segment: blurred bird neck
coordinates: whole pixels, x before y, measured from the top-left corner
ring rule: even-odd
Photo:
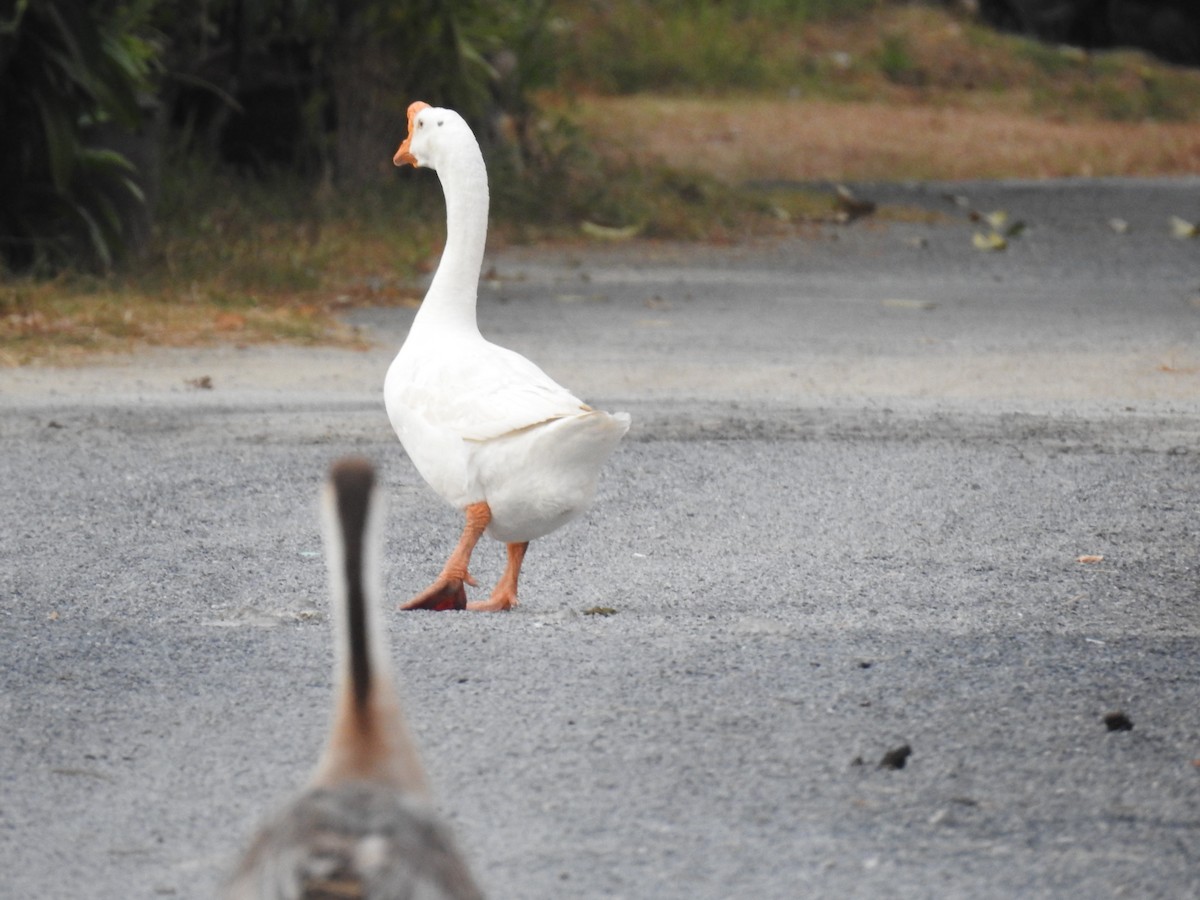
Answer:
[[[328,786],[347,781],[371,781],[392,786],[405,792],[425,796],[428,791],[418,756],[402,716],[397,698],[391,685],[378,680],[373,686],[372,693],[364,705],[356,702],[351,688],[345,684],[340,692],[330,737],[313,777],[313,785]]]
[[[373,472],[364,486],[363,475],[344,471],[340,490],[331,485],[324,496],[325,539],[335,630],[337,635],[335,668],[336,696],[331,734],[313,778],[314,785],[331,786],[346,780],[369,780],[385,783],[406,791],[426,794],[424,775],[414,746],[408,734],[392,679],[389,646],[377,599],[383,594],[380,573],[382,501],[374,489]]]

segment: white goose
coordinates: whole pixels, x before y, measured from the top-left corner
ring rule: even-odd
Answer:
[[[350,458],[333,465],[324,499],[325,543],[337,636],[336,699],[331,734],[307,790],[260,830],[225,889],[224,900],[281,900],[306,897],[421,897],[430,900],[481,900],[482,896],[449,836],[430,809],[424,773],[405,724],[390,675],[389,655],[376,604],[379,600],[379,508],[373,468],[364,460]]]
[[[486,167],[472,131],[458,113],[418,101],[408,107],[408,135],[394,156],[393,163],[435,169],[443,186],[447,210],[447,238],[442,258],[407,337],[387,373],[383,395],[390,420],[414,467],[438,494],[465,513],[466,523],[460,539],[434,584],[400,608],[506,610],[516,604],[520,568],[529,542],[554,530],[584,512],[594,499],[599,471],[631,424],[628,414],[594,411],[523,356],[483,339],[476,323],[477,288],[486,239],[489,199]],[[467,569],[475,545],[484,532],[507,545],[507,567],[488,600],[467,604],[464,584],[476,584]]]

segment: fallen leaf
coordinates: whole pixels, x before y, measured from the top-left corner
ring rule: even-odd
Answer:
[[[1085,554],[1077,557],[1077,562],[1087,564],[1098,563],[1104,560],[1104,555],[1093,555]]]
[[[994,231],[987,234],[978,232],[974,233],[972,241],[976,249],[987,252],[1004,251],[1007,246],[1007,240],[1001,235]]]
[[[1200,227],[1177,216],[1171,216],[1169,220],[1173,237],[1180,239],[1188,239],[1196,237],[1200,231]]]
[[[1129,224],[1127,221],[1120,218],[1111,218],[1108,222],[1110,228],[1117,234],[1126,234],[1129,230]]]
[[[618,612],[615,608],[602,606],[594,606],[583,611],[583,615],[596,616],[605,616],[605,617],[614,615]]]
[[[877,207],[874,201],[858,197],[847,187],[839,184],[835,187],[837,195],[835,202],[836,218],[838,222],[845,224],[875,212]]]
[[[642,231],[643,225],[637,224],[621,227],[609,227],[585,220],[580,223],[580,230],[590,237],[605,240],[619,241],[632,239]]]
[[[206,375],[195,378],[186,380],[185,383],[191,387],[198,389],[202,389],[209,390],[213,388],[213,382],[211,376]]]

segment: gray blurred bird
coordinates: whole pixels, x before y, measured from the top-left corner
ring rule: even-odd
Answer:
[[[346,900],[480,900],[482,896],[447,832],[431,811],[424,773],[402,715],[390,671],[388,647],[375,604],[382,593],[378,565],[381,512],[373,468],[367,461],[351,458],[333,464],[323,497],[325,543],[337,635],[336,700],[330,737],[307,789],[260,830],[225,889],[225,900]]]

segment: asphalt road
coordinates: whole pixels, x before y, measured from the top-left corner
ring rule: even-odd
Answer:
[[[395,614],[391,633],[403,694],[439,801],[482,884],[494,898],[988,897],[1200,897],[1200,242],[1172,239],[1167,217],[1200,218],[1200,181],[863,187],[896,212],[790,239],[701,248],[665,245],[507,250],[498,255],[480,301],[482,327],[600,406],[633,412],[636,425],[606,471],[597,505],[585,519],[531,548],[519,608],[508,614]],[[457,535],[458,521],[420,482],[390,432],[378,390],[412,310],[372,310],[354,316],[377,350],[165,350],[78,370],[25,369],[0,373],[0,895],[50,898],[209,897],[255,822],[304,780],[322,742],[330,696],[331,648],[315,496],[328,461],[350,451],[380,463],[391,505],[387,539],[389,606],[427,584]],[[971,225],[948,193],[1028,223],[1004,254],[974,251]],[[503,550],[484,544],[474,569],[484,583],[499,576]],[[887,752],[911,747],[903,769],[880,767]],[[1133,728],[1110,731],[1103,717],[1119,711]],[[211,391],[184,383],[208,375]]]

